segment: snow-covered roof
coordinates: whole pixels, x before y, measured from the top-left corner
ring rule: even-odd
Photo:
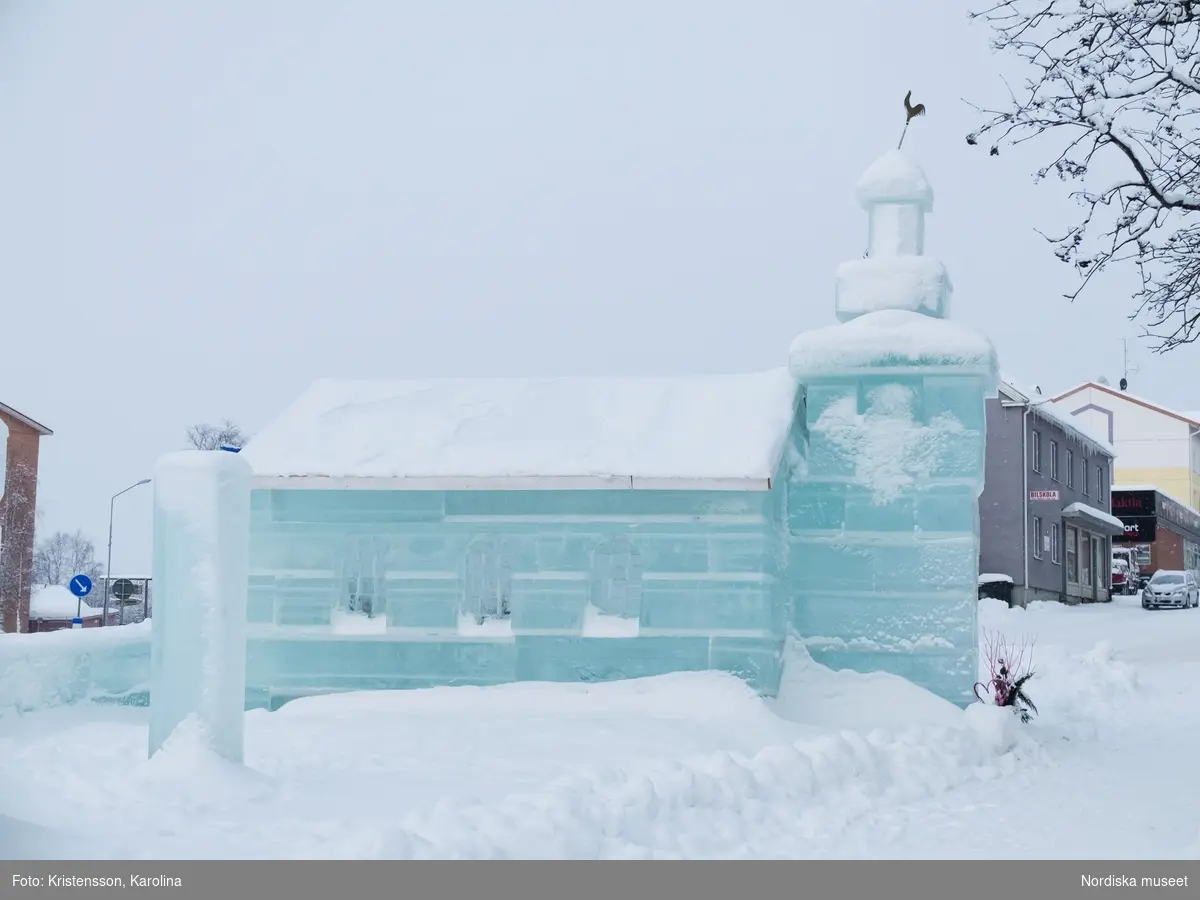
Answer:
[[[318,380],[249,442],[240,455],[249,462],[261,486],[305,488],[478,489],[605,488],[766,490],[779,465],[795,411],[797,383],[784,368],[766,372],[732,375],[392,380]]]
[[[1069,505],[1062,510],[1062,517],[1067,518],[1082,518],[1090,520],[1095,523],[1106,525],[1116,534],[1124,534],[1124,523],[1118,518],[1104,511],[1080,502],[1076,502]]]
[[[933,192],[930,184],[920,166],[898,148],[887,152],[873,162],[860,177],[856,185],[856,196],[860,204],[867,207],[875,203],[898,202],[919,202],[925,210],[932,210]]]
[[[867,366],[956,366],[979,367],[994,371],[996,366],[996,353],[990,341],[980,333],[961,324],[908,310],[880,310],[862,315],[845,323],[804,332],[795,338],[790,349],[791,373],[802,381],[811,375],[833,374]]]
[[[1039,396],[1036,391],[1020,387],[1002,374],[1001,391],[1012,400],[1028,406],[1032,414],[1060,427],[1067,433],[1077,438],[1093,452],[1097,450],[1110,457],[1116,458],[1116,451],[1112,444],[1087,426],[1085,422],[1054,405],[1054,398]]]
[[[90,618],[102,616],[102,612],[79,601],[66,586],[59,585],[47,585],[33,588],[30,599],[30,619],[71,619],[75,617],[80,606],[82,606],[81,618]]]
[[[52,436],[54,432],[45,426],[6,404],[0,402],[0,414],[11,417],[32,429],[40,436]]]
[[[1110,385],[1089,381],[1055,395],[1052,400],[1057,403],[1085,389],[1094,388],[1153,410],[1174,418],[1186,421],[1195,427],[1200,427],[1200,413],[1194,412],[1184,412],[1167,407],[1162,404],[1131,393],[1114,388]]]

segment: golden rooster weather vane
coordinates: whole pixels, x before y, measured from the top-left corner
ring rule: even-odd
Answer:
[[[910,89],[906,94],[904,100],[904,104],[906,112],[906,122],[898,146],[898,150],[902,146],[904,138],[907,132],[908,125],[915,117],[925,115],[926,110],[924,103],[911,104],[911,98],[912,92]]]

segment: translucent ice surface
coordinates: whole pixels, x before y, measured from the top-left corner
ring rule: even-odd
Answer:
[[[152,620],[150,706],[150,754],[154,754],[182,722],[190,719],[214,752],[232,762],[242,761],[245,688],[246,612],[251,468],[237,453],[188,451],[166,455],[157,462],[154,477],[154,577],[156,601]]]
[[[769,491],[557,491],[255,490],[252,501],[248,679],[252,702],[266,705],[322,690],[420,687],[445,684],[491,684],[517,680],[596,681],[711,668],[734,672],[769,694],[777,687],[785,623],[782,530],[783,483],[774,479]],[[363,623],[357,630],[346,625],[355,616]]]
[[[318,381],[235,457],[253,467],[249,530],[245,701],[273,707],[296,696],[331,691],[497,683],[524,680],[593,682],[715,668],[737,674],[766,695],[778,691],[784,641],[794,630],[828,666],[899,674],[957,703],[969,700],[975,677],[978,498],[983,483],[984,401],[997,381],[995,353],[986,338],[945,319],[951,284],[942,264],[921,255],[932,190],[916,163],[894,151],[875,163],[857,187],[870,218],[868,258],[838,269],[835,309],[842,324],[802,334],[792,344],[789,369],[744,375],[598,378]],[[166,598],[164,635],[188,596],[197,600],[178,616],[197,616],[210,535],[183,547],[184,517],[158,505],[156,558],[182,599]],[[211,495],[197,494],[200,521],[211,522]],[[182,666],[200,674],[196,648],[183,648]],[[182,690],[172,709],[199,702]]]
[[[932,191],[920,168],[895,150],[874,164],[859,183],[859,198],[871,217],[868,258],[839,268],[836,305],[843,324],[800,335],[791,347],[791,371],[806,387],[807,456],[788,486],[789,580],[794,624],[815,659],[832,667],[897,673],[957,703],[969,703],[976,678],[977,642],[978,498],[983,486],[985,399],[994,393],[998,377],[994,350],[985,337],[944,319],[951,285],[941,264],[922,256],[925,212],[932,206]]]

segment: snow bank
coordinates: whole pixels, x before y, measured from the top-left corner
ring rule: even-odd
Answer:
[[[948,320],[935,318],[908,310],[881,310],[863,315],[844,323],[804,332],[796,337],[790,348],[790,371],[801,382],[813,376],[834,374],[844,370],[873,366],[979,366],[994,372],[996,365],[996,353],[990,341],[977,331]]]
[[[386,858],[684,858],[787,857],[799,834],[829,834],[884,805],[907,803],[972,782],[987,782],[1018,767],[1017,746],[1030,758],[1038,757],[1037,747],[1013,727],[986,711],[967,714],[952,704],[894,675],[834,671],[815,663],[798,642],[789,641],[780,696],[774,701],[759,701],[745,685],[726,675],[685,673],[642,680],[646,711],[683,717],[728,716],[761,704],[782,717],[827,730],[822,736],[766,746],[752,754],[725,752],[678,760],[595,768],[554,780],[539,789],[511,793],[497,803],[437,806],[431,811],[408,816],[379,842],[377,855]],[[537,712],[550,712],[556,704],[588,690],[627,705],[635,697],[612,686],[526,686],[509,696],[524,702],[538,698]],[[667,682],[674,682],[681,690],[662,693]],[[656,706],[667,695],[673,699],[668,706]],[[495,687],[475,690],[499,695]]]
[[[377,855],[384,858],[525,859],[628,858],[787,858],[802,836],[832,833],[884,805],[909,803],[972,782],[989,781],[1018,767],[1015,754],[995,752],[993,743],[971,728],[910,728],[900,734],[848,732],[767,747],[749,757],[729,752],[685,760],[589,771],[552,781],[539,789],[511,794],[497,803],[455,808],[447,805],[406,819],[380,840]]]
[[[14,818],[0,813],[0,847],[6,859],[21,860],[50,860],[78,858],[65,834],[22,819]]]
[[[580,683],[517,682],[488,686],[442,686],[412,690],[362,692],[305,697],[291,701],[270,716],[313,718],[335,715],[395,716],[434,713],[441,715],[533,715],[559,718],[575,715],[601,715],[652,716],[657,719],[720,720],[730,717],[770,718],[766,702],[744,681],[723,671],[676,672],[652,677],[590,684]]]
[[[239,455],[249,461],[257,476],[310,476],[336,478],[626,478],[639,478],[688,479],[765,479],[774,476],[794,413],[797,385],[784,368],[761,373],[662,377],[440,379],[411,381],[319,380],[255,437]]]
[[[906,728],[917,724],[947,727],[965,727],[962,710],[949,701],[899,676],[884,672],[860,673],[849,670],[833,670],[815,662],[803,644],[793,639],[788,641],[779,691],[776,699],[768,703],[777,714],[789,720],[817,726],[841,728]]]
[[[124,626],[27,634],[0,635],[0,715],[7,710],[22,712],[94,699],[144,704],[148,688],[151,622],[146,622]]]
[[[1067,606],[1056,602],[1033,602],[1026,608],[1008,606],[1002,601],[984,597],[979,602],[979,620],[986,641],[989,632],[1003,635],[1011,643],[1031,642],[1034,677],[1029,683],[1027,692],[1039,709],[1039,722],[1058,721],[1067,730],[1095,732],[1096,727],[1112,722],[1127,703],[1135,700],[1140,688],[1137,668],[1131,663],[1118,658],[1111,640],[1106,638],[1092,642],[1090,648],[1079,650],[1053,641],[1075,629],[1083,616],[1092,612],[1092,608]],[[981,659],[980,681],[988,677]],[[1106,603],[1101,613],[1112,613]],[[1117,627],[1110,618],[1109,628]]]

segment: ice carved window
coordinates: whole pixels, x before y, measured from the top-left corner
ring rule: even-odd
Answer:
[[[632,619],[640,619],[642,590],[640,557],[636,549],[627,539],[618,537],[607,540],[598,545],[594,553],[591,601],[597,612],[603,615]]]
[[[506,618],[511,615],[511,560],[502,541],[490,538],[480,538],[472,542],[466,553],[464,613],[474,618],[481,625],[485,619]]]
[[[384,591],[385,551],[373,542],[367,542],[349,549],[343,561],[342,589],[339,605],[344,612],[362,615],[369,619],[386,615],[386,600]]]

